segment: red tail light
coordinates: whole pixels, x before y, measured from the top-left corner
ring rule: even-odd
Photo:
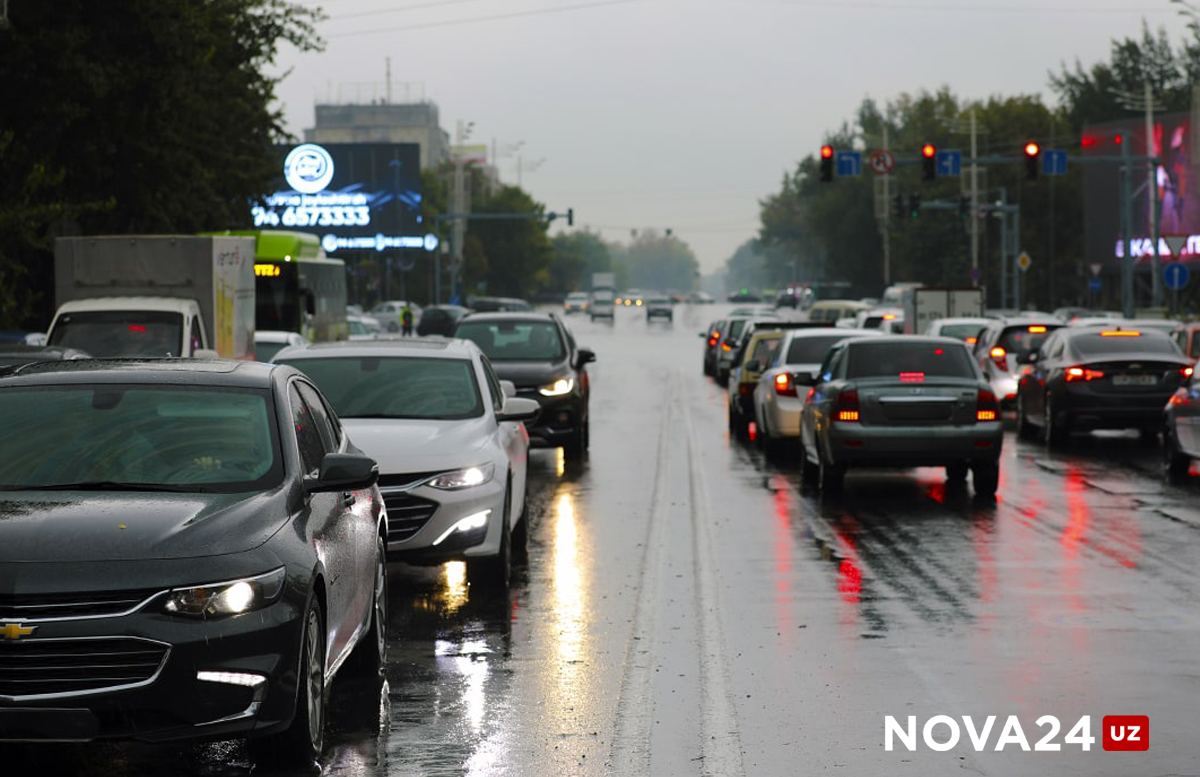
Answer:
[[[1085,367],[1071,367],[1066,370],[1065,376],[1066,382],[1088,381],[1103,378],[1105,374],[1103,371],[1090,369]]]
[[[1186,406],[1190,404],[1190,399],[1188,390],[1185,388],[1180,388],[1172,395],[1168,402],[1169,406]]]
[[[740,383],[738,388],[740,396],[747,396],[753,394],[755,388],[755,384],[745,383]]]
[[[708,343],[708,347],[714,347],[717,343],[719,339],[719,335],[714,335],[709,338]]]
[[[784,372],[776,375],[774,379],[774,388],[777,395],[784,396],[797,396],[797,392],[796,387],[789,373]]]
[[[732,351],[732,345],[726,341],[721,343],[722,349],[726,351]]]
[[[997,366],[1002,370],[1008,370],[1006,357],[1007,355],[1004,348],[997,346],[992,348],[989,355]]]
[[[1182,378],[1186,380],[1192,377],[1194,372],[1194,367],[1182,367],[1179,371]]]
[[[977,394],[977,406],[976,421],[996,421],[999,417],[999,408],[994,393],[989,390],[979,390]]]
[[[834,418],[836,421],[845,422],[859,422],[859,398],[857,390],[848,390],[839,394]]]

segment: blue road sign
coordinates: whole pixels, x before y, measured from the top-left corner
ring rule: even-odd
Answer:
[[[836,173],[838,177],[853,177],[861,175],[861,153],[856,151],[836,151]]]
[[[936,168],[938,176],[957,176],[961,174],[961,169],[962,155],[960,151],[949,150],[945,151],[939,150],[936,154]]]
[[[1190,278],[1190,273],[1187,267],[1181,262],[1170,262],[1164,268],[1163,273],[1164,283],[1167,288],[1173,290],[1180,290],[1187,286]]]
[[[1089,287],[1090,291],[1095,292],[1099,292],[1101,289],[1101,279],[1097,277],[1092,277],[1094,278],[1089,279]]]
[[[1043,175],[1052,176],[1058,176],[1065,175],[1067,170],[1067,153],[1064,149],[1042,150],[1042,171]]]

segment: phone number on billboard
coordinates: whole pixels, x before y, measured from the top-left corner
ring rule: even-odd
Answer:
[[[290,207],[283,209],[281,214],[278,210],[254,206],[252,210],[255,227],[275,227],[279,226],[292,227],[323,226],[366,226],[370,224],[370,210],[369,206],[315,207]]]

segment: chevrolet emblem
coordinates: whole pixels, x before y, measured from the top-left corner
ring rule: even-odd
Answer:
[[[33,634],[37,627],[35,626],[23,626],[18,623],[11,623],[3,625],[0,631],[5,639],[12,640],[17,640]]]

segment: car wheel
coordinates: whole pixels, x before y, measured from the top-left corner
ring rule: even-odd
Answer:
[[[1017,398],[1017,433],[1019,438],[1027,440],[1032,440],[1035,436],[1035,428],[1029,421],[1024,406],[1024,399],[1021,392],[1018,391]]]
[[[386,665],[387,643],[388,598],[388,581],[386,563],[386,549],[383,537],[377,538],[377,553],[373,594],[369,628],[356,647],[351,657],[351,666],[353,671],[364,676],[378,676]]]
[[[973,489],[977,497],[986,498],[994,497],[998,487],[999,473],[999,462],[995,461],[974,463],[971,468]]]
[[[301,630],[300,656],[295,713],[289,728],[278,734],[251,740],[249,744],[256,761],[274,766],[312,764],[319,756],[323,748],[326,705],[325,674],[325,628],[320,606],[314,598],[309,604]]]
[[[839,493],[842,488],[846,469],[845,465],[839,465],[828,462],[822,454],[818,451],[818,460],[819,474],[818,478],[820,489],[825,492],[832,493]]]
[[[526,486],[520,511],[520,516],[510,536],[513,563],[525,564],[528,560],[528,534],[529,530],[528,487]]]
[[[1139,428],[1139,437],[1142,444],[1149,445],[1157,445],[1158,441],[1159,429],[1157,426],[1147,426]]]
[[[1173,434],[1169,430],[1163,434],[1163,445],[1165,474],[1169,482],[1177,484],[1186,481],[1190,470],[1191,458],[1180,451]]]
[[[573,431],[571,435],[563,446],[565,460],[569,462],[578,462],[584,459],[588,445],[588,432],[586,423]]]
[[[716,372],[716,381],[719,386],[726,387],[728,384],[728,380],[729,376],[728,371],[718,368]]]
[[[512,553],[511,528],[509,524],[511,505],[511,482],[506,490],[503,512],[501,519],[500,548],[494,556],[466,559],[468,581],[504,590],[508,588],[511,577]]]
[[[969,470],[969,465],[965,462],[958,462],[946,466],[946,477],[947,481],[957,483],[965,481]]]
[[[1055,417],[1052,402],[1048,393],[1045,400],[1043,436],[1047,447],[1052,448],[1060,447],[1064,443],[1067,436],[1067,431],[1064,425],[1057,424],[1054,419]]]
[[[754,440],[757,448],[765,452],[768,450],[769,436],[765,424],[758,421],[758,416],[756,412],[755,417],[756,432]]]

